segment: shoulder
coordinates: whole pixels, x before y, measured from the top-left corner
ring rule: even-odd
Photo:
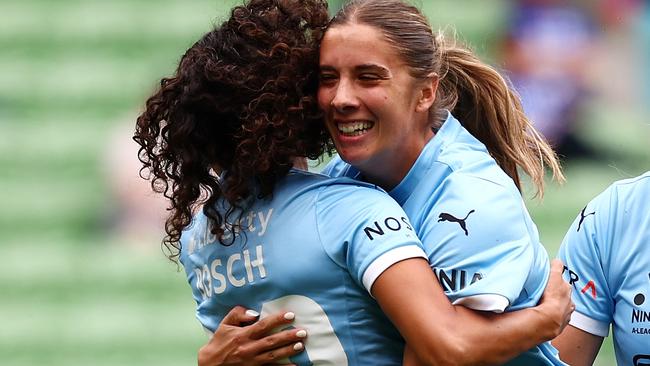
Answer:
[[[434,231],[440,234],[451,232],[461,236],[479,238],[483,241],[489,239],[497,243],[514,242],[527,243],[532,239],[537,240],[537,230],[516,187],[502,184],[482,177],[460,172],[452,172],[443,183],[427,209],[426,227],[432,227]],[[448,223],[458,223],[458,225],[452,225]],[[459,224],[462,230],[458,231]]]
[[[369,208],[381,209],[388,206],[399,206],[384,190],[375,185],[344,177],[331,179],[327,184],[323,186],[319,193],[317,203],[321,208],[326,207],[333,207],[342,209],[347,211],[356,209]]]
[[[373,184],[353,179],[344,175],[340,176],[330,176],[321,172],[309,172],[292,169],[285,179],[279,185],[282,189],[295,190],[296,188],[303,187],[310,189],[318,189],[330,191],[364,191],[368,190],[367,194],[374,194],[368,192],[378,192],[385,195],[385,191]],[[349,165],[341,160],[341,167],[349,167]]]
[[[320,173],[308,172],[300,170],[292,169],[287,176],[276,184],[273,195],[274,199],[284,201],[290,201],[299,196],[310,195],[318,198],[323,192],[338,191],[351,192],[355,186],[360,186],[365,184],[343,177],[330,177]]]
[[[519,210],[524,209],[522,198],[519,192],[513,182],[497,174],[496,177],[488,174],[482,174],[466,170],[451,171],[440,187],[441,191],[442,202],[448,201],[460,203],[464,201],[468,204],[478,205],[484,210],[492,212],[508,208]]]
[[[382,189],[376,185],[356,180],[346,177],[329,177],[323,174],[292,170],[273,195],[281,200],[287,200],[286,195],[292,196],[292,200],[301,195],[310,195],[314,200],[317,209],[335,209],[345,212],[370,207],[380,209],[389,206],[397,205],[391,197]]]
[[[331,177],[345,177],[356,178],[359,174],[358,170],[357,170],[349,164],[342,160],[338,154],[330,160],[326,166],[322,169],[321,174]]]
[[[605,200],[609,199],[621,204],[630,201],[635,201],[638,199],[647,199],[648,195],[650,195],[650,172],[646,172],[645,174],[632,178],[620,180],[614,183],[600,195],[596,197],[596,199]]]
[[[592,199],[586,206],[581,215],[586,214],[586,211],[593,212],[596,219],[597,228],[604,230],[611,226],[616,227],[623,222],[629,223],[633,220],[642,220],[647,221],[648,217],[647,213],[648,209],[647,198],[650,197],[650,171],[640,176],[617,181],[612,184],[601,193]]]
[[[631,253],[648,251],[650,248],[642,238],[650,234],[650,216],[648,210],[647,198],[650,194],[650,173],[646,173],[640,176],[615,182],[594,198],[579,211],[574,221],[565,236],[559,251],[559,257],[579,270],[586,271],[595,268],[594,263],[599,263],[598,268],[607,274],[610,282],[626,273],[625,267]]]
[[[592,231],[597,232],[600,241],[612,245],[626,245],[630,247],[634,246],[632,239],[638,238],[639,233],[644,230],[650,235],[650,220],[648,198],[650,194],[650,171],[640,176],[615,182],[590,202],[579,216],[583,217],[593,212],[594,219]],[[592,226],[582,224],[587,230]],[[639,240],[634,240],[634,243],[640,244]],[[618,244],[613,241],[624,241]]]

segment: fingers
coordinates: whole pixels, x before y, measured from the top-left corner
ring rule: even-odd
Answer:
[[[558,259],[553,259],[550,264],[550,273],[549,280],[546,287],[543,295],[553,295],[561,297],[566,297],[570,296],[571,290],[571,285],[562,278],[562,275],[565,267],[563,263]]]
[[[270,333],[271,331],[284,325],[291,324],[295,318],[295,314],[292,312],[287,312],[285,313],[279,313],[271,315],[262,319],[254,324],[250,325],[249,328],[250,334],[252,339],[259,339]]]
[[[564,269],[564,265],[562,261],[558,259],[553,259],[550,264],[550,272],[553,273],[558,273],[558,271],[561,275]]]
[[[284,328],[294,320],[296,314],[289,312],[275,314],[248,325],[247,324],[257,320],[260,315],[256,312],[237,305],[226,315],[208,343],[199,349],[198,357],[199,365],[226,364],[249,365],[259,365],[277,362],[285,362],[286,358],[302,352],[305,348],[304,343],[307,336],[306,330],[300,329],[290,329],[279,331],[275,330]]]
[[[222,323],[226,325],[239,326],[243,323],[247,323],[256,320],[259,315],[256,311],[245,308],[241,306],[235,306],[223,319]]]
[[[298,342],[289,345],[271,350],[260,354],[256,357],[256,361],[262,364],[273,364],[273,362],[281,360],[290,357],[299,353],[304,350],[304,345],[302,342]]]
[[[571,294],[573,287],[566,281],[562,277],[565,267],[561,260],[555,259],[550,262],[550,276],[545,290],[542,296],[542,302],[546,302],[555,313],[552,317],[556,320],[559,327],[556,329],[557,335],[563,330],[570,321],[572,312],[575,310],[575,305],[571,299]]]
[[[260,354],[267,351],[274,350],[287,346],[293,346],[296,353],[302,351],[307,334],[306,330],[300,329],[291,329],[276,333],[250,343],[246,348],[245,352],[249,354]]]

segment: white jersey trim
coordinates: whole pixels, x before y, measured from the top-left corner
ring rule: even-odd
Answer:
[[[577,328],[594,335],[602,337],[607,337],[609,334],[609,324],[607,323],[596,320],[578,312],[579,311],[574,311],[571,316],[569,324]]]
[[[507,297],[496,294],[480,294],[460,298],[454,301],[452,305],[461,305],[474,310],[485,311],[500,313],[504,312],[510,303]]]
[[[364,273],[362,278],[362,282],[364,286],[369,293],[374,282],[386,269],[396,263],[406,259],[421,257],[428,260],[428,258],[422,249],[416,245],[406,245],[387,251],[374,260],[368,267]]]

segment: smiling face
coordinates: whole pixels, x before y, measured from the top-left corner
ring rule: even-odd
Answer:
[[[352,23],[339,25],[328,29],[321,43],[320,58],[320,83],[318,93],[319,105],[325,113],[326,123],[341,158],[357,168],[372,182],[388,189],[392,188],[406,175],[427,142],[433,136],[428,119],[428,110],[435,96],[435,89],[430,81],[421,81],[410,76],[408,68],[394,49],[384,38],[380,31],[371,26]]]

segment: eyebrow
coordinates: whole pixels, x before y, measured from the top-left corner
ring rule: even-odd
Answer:
[[[371,71],[376,72],[384,76],[389,76],[390,72],[388,68],[375,64],[362,64],[354,67],[356,72]],[[336,71],[335,67],[328,65],[322,65],[319,67],[320,71]]]
[[[373,71],[388,75],[390,73],[388,69],[382,66],[375,64],[361,64],[363,65],[356,66],[355,69],[357,71]]]

